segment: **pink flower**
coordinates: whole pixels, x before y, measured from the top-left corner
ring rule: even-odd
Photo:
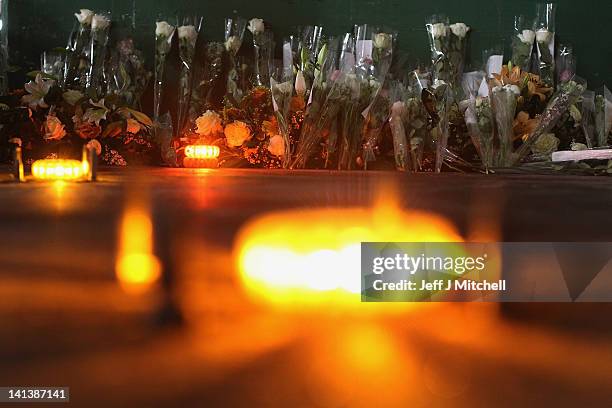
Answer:
[[[65,128],[61,121],[57,117],[53,115],[48,115],[44,127],[45,132],[44,139],[49,141],[52,140],[61,140],[66,134]]]

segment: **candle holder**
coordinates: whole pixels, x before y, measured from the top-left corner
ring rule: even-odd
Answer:
[[[94,148],[85,145],[83,148],[83,158],[81,161],[72,159],[50,159],[38,160],[33,163],[31,169],[31,173],[34,180],[43,181],[95,181],[97,177],[97,156]],[[15,154],[20,157],[20,147]],[[19,150],[19,156],[17,153]]]
[[[189,145],[185,147],[185,157],[183,161],[184,168],[218,168],[218,159],[220,152],[219,146],[209,145]]]

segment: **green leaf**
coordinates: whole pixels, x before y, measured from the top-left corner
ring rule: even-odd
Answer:
[[[57,81],[59,79],[53,75],[47,74],[39,70],[34,70],[36,71],[31,71],[26,74],[28,77],[32,78],[36,78],[36,77],[39,73],[43,79],[48,79]]]

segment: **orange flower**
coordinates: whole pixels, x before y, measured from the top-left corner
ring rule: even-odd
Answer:
[[[535,95],[539,97],[542,102],[546,100],[552,91],[553,89],[544,85],[541,81],[539,76],[532,74],[528,74],[527,83],[528,94],[530,98]]]
[[[525,79],[528,74],[521,71],[520,67],[515,66],[510,70],[507,65],[504,65],[500,74],[494,74],[493,82],[494,86],[515,85],[522,89],[524,87]]]
[[[538,118],[531,119],[528,113],[524,111],[520,111],[517,115],[514,121],[513,129],[514,133],[515,139],[519,139],[521,138],[524,140],[530,135],[537,126],[539,122]]]
[[[276,117],[270,117],[270,120],[263,121],[262,125],[262,129],[266,135],[271,136],[277,135],[281,132],[280,131]]]

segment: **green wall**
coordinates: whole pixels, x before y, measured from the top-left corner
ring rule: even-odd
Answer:
[[[278,36],[287,35],[296,25],[317,24],[325,26],[328,33],[339,33],[349,30],[352,24],[365,22],[392,27],[399,32],[400,47],[415,61],[427,59],[427,40],[424,23],[428,15],[441,12],[454,20],[462,20],[474,28],[471,38],[471,58],[475,65],[481,58],[481,49],[508,42],[515,14],[535,14],[535,0],[449,0],[427,1],[401,0],[208,0],[9,0],[9,43],[12,63],[25,69],[37,66],[42,50],[64,45],[74,22],[73,13],[82,7],[98,10],[110,10],[115,17],[122,16],[130,21],[135,16],[136,37],[150,60],[152,54],[154,21],[158,14],[204,15],[206,31],[212,38],[220,39],[223,34],[223,18],[235,12],[247,18],[260,17],[270,22]],[[559,0],[557,16],[558,41],[572,44],[577,55],[579,74],[588,79],[591,89],[606,83],[612,87],[612,37],[609,29],[612,19],[612,0]]]

